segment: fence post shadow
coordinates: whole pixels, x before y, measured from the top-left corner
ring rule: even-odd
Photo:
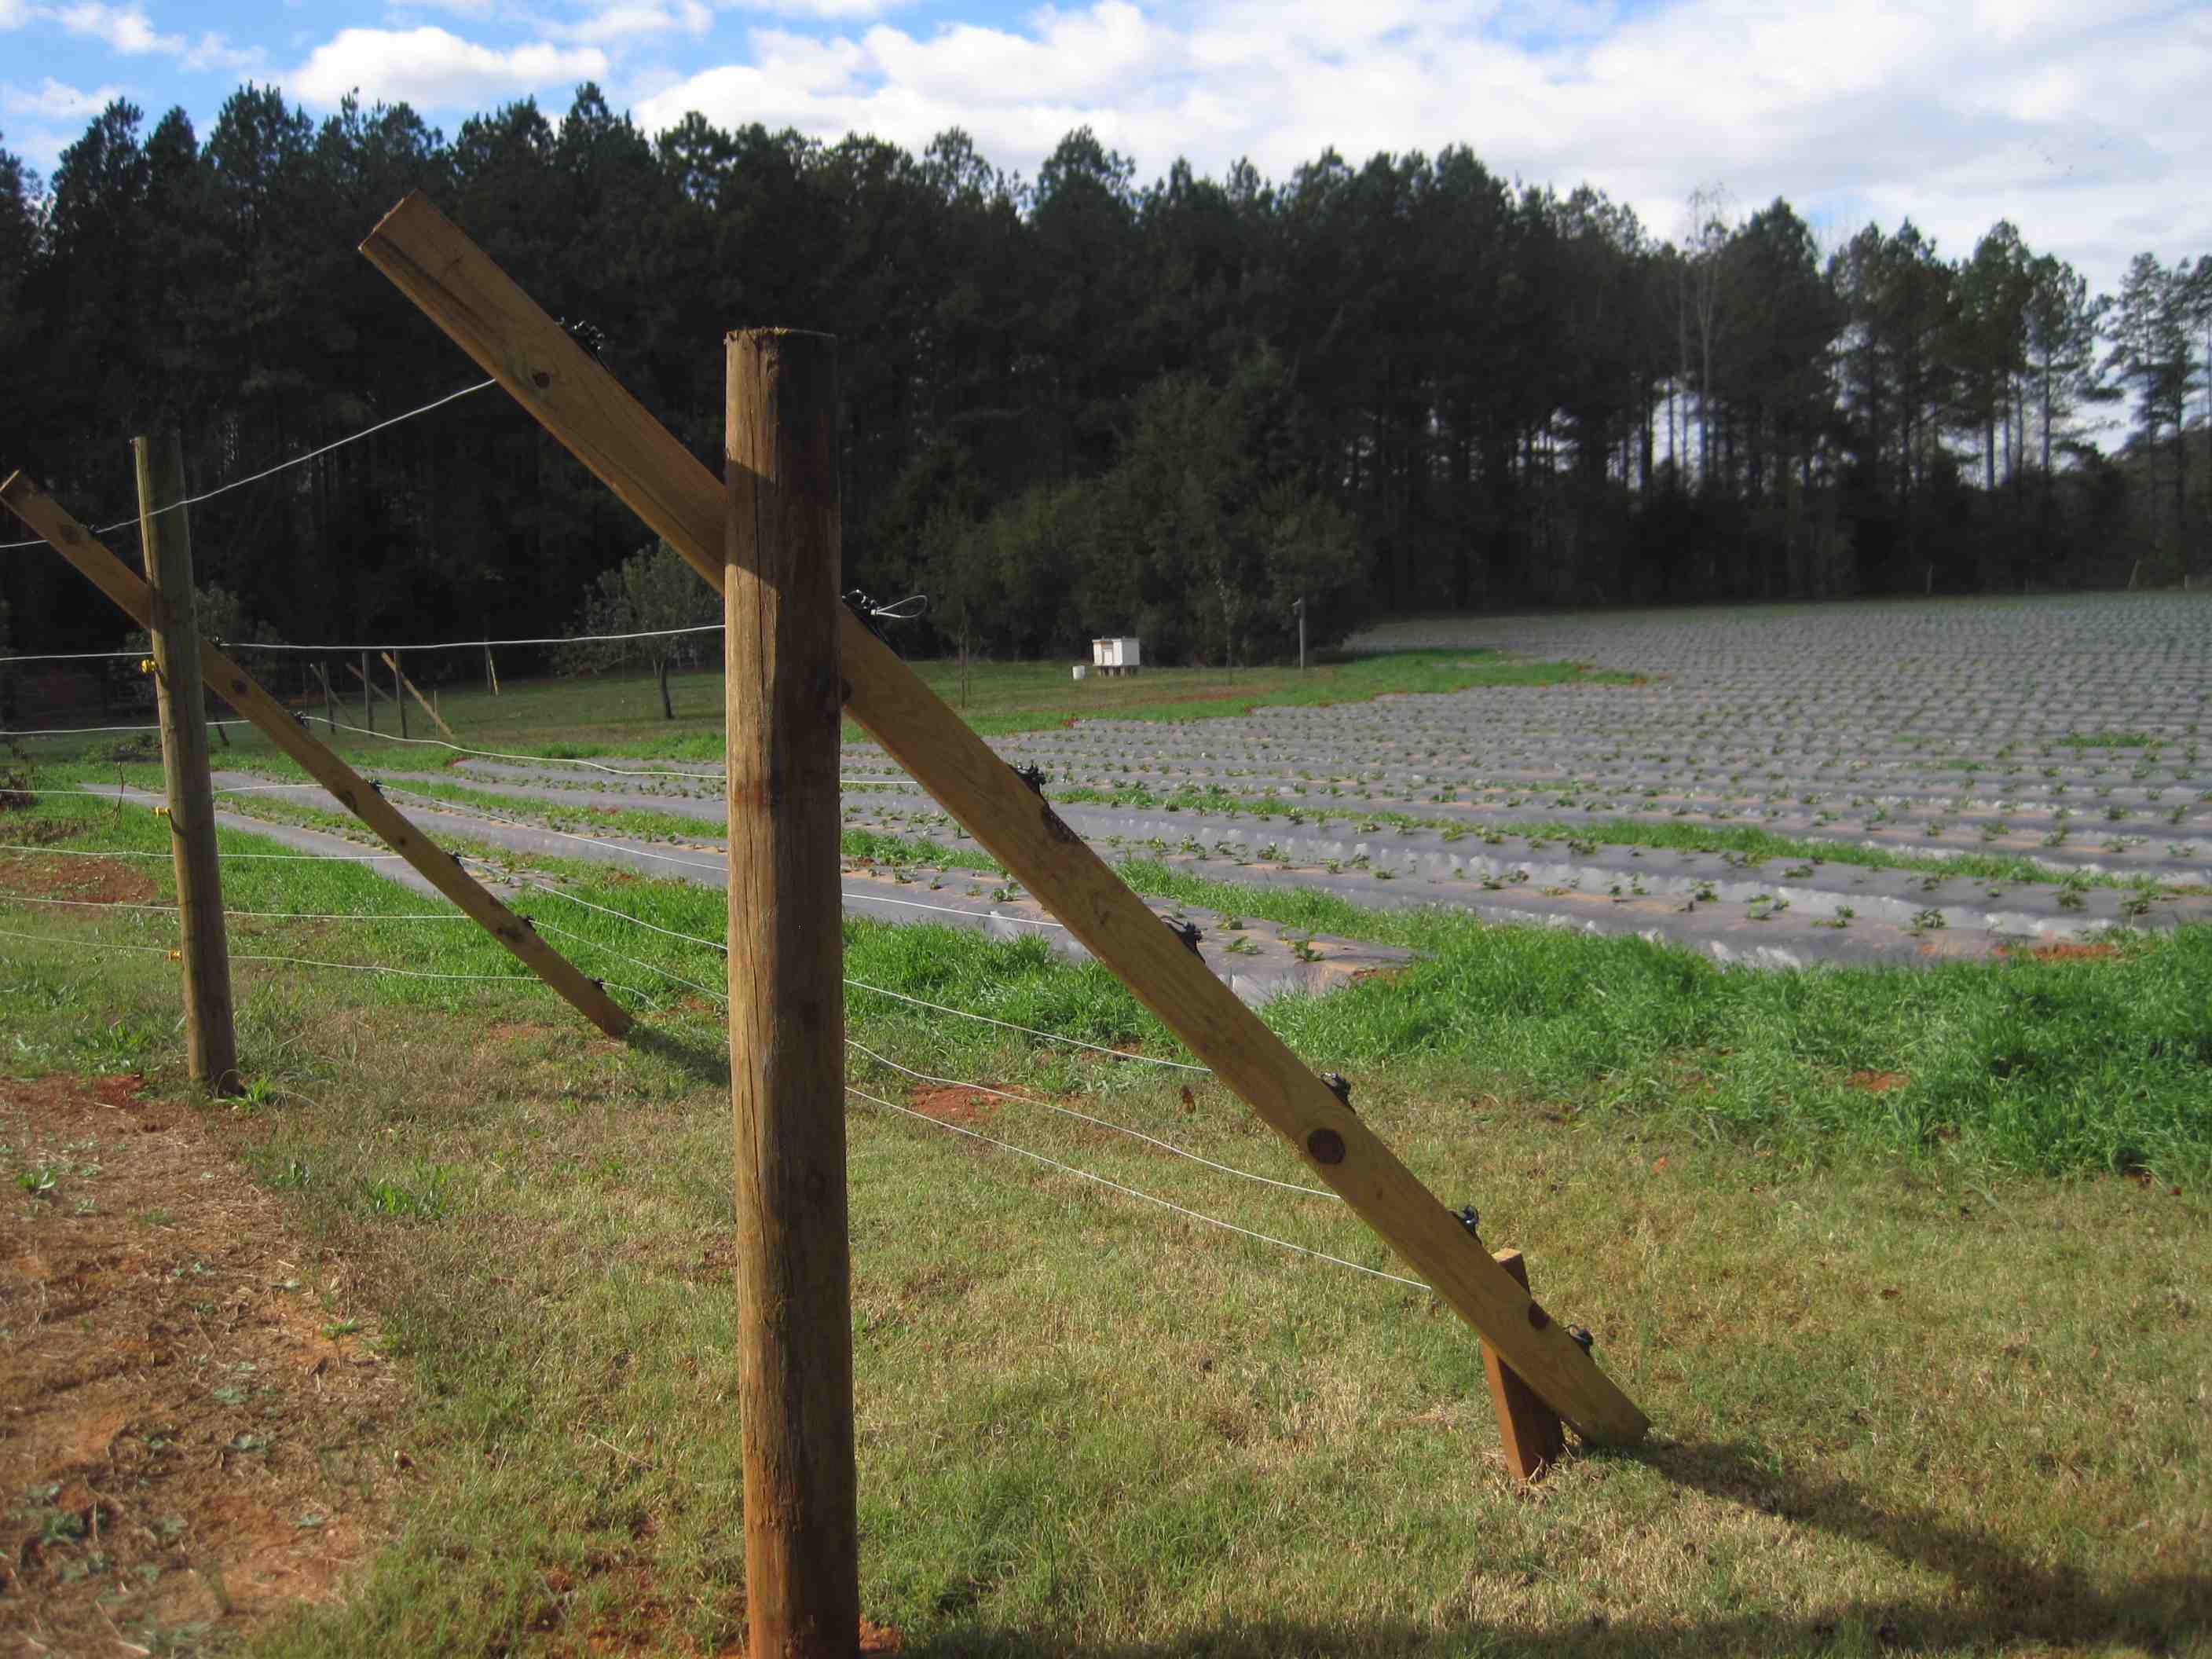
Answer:
[[[1679,1486],[1748,1508],[1795,1528],[1809,1528],[1886,1553],[1902,1564],[1945,1576],[1950,1584],[1922,1593],[1837,1601],[1790,1613],[1757,1607],[1710,1619],[1583,1614],[1551,1626],[1513,1629],[1472,1620],[1443,1627],[1403,1619],[1332,1626],[1273,1620],[1224,1622],[1155,1644],[1083,1644],[1024,1632],[965,1626],[905,1645],[906,1659],[941,1659],[984,1653],[1015,1659],[1262,1659],[1353,1651],[1392,1659],[1461,1659],[1470,1654],[1551,1659],[1564,1650],[1583,1659],[1643,1659],[1653,1654],[1984,1651],[2028,1645],[2039,1651],[2118,1645],[2128,1652],[2187,1652],[2212,1632],[2212,1570],[2183,1571],[2100,1587],[2072,1565],[2037,1562],[1986,1531],[1917,1507],[1881,1506],[1850,1480],[1799,1477],[1749,1442],[1680,1439],[1619,1449],[1578,1448],[1567,1455],[1646,1467]]]
[[[641,1024],[632,1028],[628,1039],[634,1048],[678,1066],[702,1085],[726,1089],[731,1079],[730,1064],[726,1045]]]

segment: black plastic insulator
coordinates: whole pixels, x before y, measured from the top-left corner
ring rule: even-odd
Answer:
[[[600,357],[606,343],[606,337],[604,331],[588,321],[579,319],[562,324],[568,337],[595,361]]]
[[[1033,793],[1042,796],[1043,787],[1048,779],[1048,774],[1040,767],[1031,764],[1015,769],[1016,775]]]
[[[1351,1101],[1352,1088],[1348,1079],[1340,1073],[1333,1072],[1321,1073],[1321,1079],[1337,1097],[1347,1110],[1355,1111]]]
[[[1192,922],[1170,918],[1165,920],[1169,927],[1194,956],[1200,955],[1200,944],[1203,938],[1203,931]]]
[[[876,601],[861,589],[856,587],[847,591],[842,596],[844,602],[867,630],[879,640],[886,640],[876,613],[878,608]]]
[[[1473,1203],[1464,1205],[1455,1212],[1457,1218],[1471,1237],[1478,1237],[1480,1218],[1479,1210]]]
[[[1566,1329],[1567,1334],[1587,1353],[1594,1348],[1594,1335],[1588,1328],[1578,1326],[1568,1326]]]

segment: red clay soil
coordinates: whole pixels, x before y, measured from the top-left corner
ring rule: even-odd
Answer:
[[[910,1092],[909,1102],[913,1110],[939,1121],[959,1125],[971,1125],[988,1121],[996,1109],[993,1097],[967,1089],[917,1086]]]
[[[374,1353],[370,1328],[344,1328],[354,1311],[345,1269],[285,1229],[278,1200],[246,1178],[184,1103],[139,1098],[134,1078],[0,1080],[0,1651],[101,1656],[163,1651],[241,1637],[301,1601],[330,1601],[367,1552],[380,1508],[406,1462],[388,1439],[401,1382]]]
[[[1905,1074],[1892,1072],[1862,1071],[1854,1072],[1847,1080],[1849,1086],[1872,1093],[1885,1093],[1906,1085],[1911,1079]]]
[[[0,896],[41,896],[96,903],[145,902],[156,897],[160,890],[144,871],[129,868],[118,860],[32,854],[0,856]]]
[[[2100,960],[2117,957],[2120,953],[2117,946],[2109,944],[2052,943],[2029,947],[2006,947],[2006,954],[2044,962]]]

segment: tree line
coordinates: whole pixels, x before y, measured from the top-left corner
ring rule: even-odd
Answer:
[[[881,140],[717,127],[697,114],[651,138],[586,84],[558,121],[526,100],[466,120],[450,140],[405,106],[347,105],[318,123],[267,86],[232,94],[204,139],[185,115],[111,103],[43,180],[0,149],[0,467],[25,466],[94,524],[131,515],[128,437],[175,419],[197,489],[302,453],[467,383],[473,367],[355,252],[355,244],[403,194],[425,190],[553,313],[596,329],[605,363],[707,464],[720,468],[724,332],[775,323],[839,336],[847,580],[881,595],[932,594],[919,644],[1018,653],[1076,651],[1091,634],[1139,633],[1157,654],[1218,662],[1279,653],[1304,597],[1318,637],[1340,636],[1366,611],[1771,599],[2110,585],[2212,569],[2212,264],[2139,255],[2111,296],[2003,222],[1953,258],[1909,222],[1826,246],[1786,200],[1745,213],[1708,189],[1670,240],[1601,192],[1508,180],[1462,147],[1348,161],[1331,150],[1277,180],[1240,161],[1213,179],[1180,161],[1149,185],[1086,128],[1068,134],[1030,180],[1006,175],[951,130],[916,155]],[[290,639],[559,632],[641,539],[635,520],[499,392],[484,392],[194,509],[199,569]],[[52,561],[15,557],[0,572],[18,649],[88,645],[120,629]]]

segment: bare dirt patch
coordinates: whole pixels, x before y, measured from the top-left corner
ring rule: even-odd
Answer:
[[[2101,960],[2117,957],[2120,953],[2117,946],[2110,944],[2057,942],[2029,947],[2006,947],[2006,955],[2045,962]]]
[[[996,1105],[992,1097],[968,1089],[916,1085],[908,1099],[914,1110],[939,1121],[965,1126],[987,1121],[994,1113]]]
[[[14,854],[0,860],[0,895],[60,898],[93,903],[143,902],[155,897],[160,889],[143,871],[131,869],[114,860],[34,854]]]
[[[301,1601],[329,1601],[366,1553],[381,1502],[405,1459],[388,1442],[401,1382],[373,1351],[374,1329],[353,1317],[345,1269],[286,1230],[277,1200],[247,1180],[184,1103],[139,1098],[134,1078],[0,1080],[0,1649],[15,1653],[137,1654],[244,1634]]]
[[[1911,1080],[1909,1076],[1901,1073],[1862,1070],[1852,1073],[1846,1080],[1849,1086],[1867,1092],[1878,1094],[1888,1092],[1905,1086]]]

